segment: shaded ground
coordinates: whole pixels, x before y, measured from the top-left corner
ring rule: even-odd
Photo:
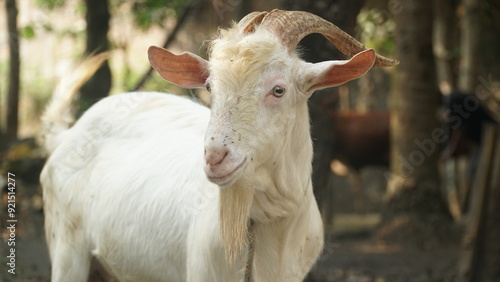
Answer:
[[[457,246],[449,245],[427,250],[393,244],[389,244],[379,240],[373,239],[369,232],[349,232],[341,234],[334,233],[327,237],[325,251],[317,266],[310,275],[311,281],[381,282],[436,282],[453,281],[456,266],[458,251]]]

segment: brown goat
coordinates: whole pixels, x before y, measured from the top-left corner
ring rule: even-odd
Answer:
[[[340,112],[336,111],[330,113],[332,122],[333,146],[331,170],[337,175],[342,175],[347,176],[353,190],[354,195],[354,209],[357,211],[364,211],[363,185],[359,172],[363,168],[367,166],[383,166],[388,167],[389,163],[389,137],[389,122],[390,114],[386,111],[366,113],[348,112]]]
[[[332,125],[334,137],[334,152],[332,158],[340,161],[350,168],[359,171],[362,167],[371,165],[388,166],[389,162],[389,122],[390,114],[385,111],[383,112],[362,113],[350,112],[337,112],[331,113],[333,123]]]

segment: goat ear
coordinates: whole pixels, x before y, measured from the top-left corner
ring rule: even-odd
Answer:
[[[184,88],[195,88],[204,87],[206,79],[208,78],[208,62],[197,55],[187,52],[185,52],[179,55],[175,55],[168,51],[162,48],[151,46],[148,50],[148,56],[150,63],[155,70],[159,73],[161,77],[168,81]]]
[[[305,87],[306,93],[312,93],[313,91],[330,87],[337,86],[361,76],[367,72],[374,64],[376,55],[374,50],[368,49],[357,54],[349,60],[339,61],[328,61],[309,65],[306,69],[305,79],[306,83]]]

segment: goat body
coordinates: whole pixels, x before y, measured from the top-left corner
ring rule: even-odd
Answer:
[[[47,133],[45,145],[51,154],[41,175],[46,221],[46,233],[52,264],[52,281],[86,281],[92,256],[96,257],[108,271],[121,281],[243,281],[248,250],[246,225],[253,220],[254,251],[251,275],[255,281],[301,281],[317,260],[323,245],[323,228],[318,208],[312,192],[311,176],[312,142],[310,138],[307,99],[317,89],[335,86],[360,76],[370,69],[375,62],[386,62],[372,50],[355,49],[360,52],[348,61],[331,61],[313,64],[300,60],[291,43],[281,41],[288,36],[275,36],[276,28],[265,19],[283,18],[276,23],[294,22],[294,12],[273,11],[269,13],[252,13],[231,29],[221,31],[220,38],[212,43],[209,62],[191,53],[176,55],[160,48],[150,47],[149,58],[154,68],[168,81],[189,88],[206,86],[212,93],[212,110],[207,109],[186,99],[167,94],[139,92],[111,96],[94,105],[69,129],[67,122],[59,120],[60,113],[67,107],[76,86],[58,90],[44,118]],[[336,36],[349,37],[332,28],[330,23],[298,11],[300,16],[329,27],[315,32],[328,33],[329,38]]]
[[[237,261],[233,271],[227,271],[219,231],[219,187],[207,180],[202,169],[205,162],[203,156],[203,140],[210,116],[209,110],[186,99],[159,93],[127,93],[106,98],[90,109],[66,134],[64,139],[48,160],[41,177],[44,188],[44,204],[46,216],[47,239],[50,246],[53,269],[53,281],[85,281],[92,254],[120,281],[186,281],[240,281],[244,270],[244,258]],[[265,224],[257,224],[255,228],[255,270],[266,272],[256,276],[256,281],[298,281],[314,262],[322,244],[322,226],[311,189],[307,189],[300,197],[304,204],[297,206],[293,216]],[[125,116],[116,113],[117,105],[125,105],[136,99],[142,97]],[[274,273],[279,269],[284,273]]]
[[[184,281],[186,274],[184,261],[187,255],[185,249],[189,223],[202,198],[196,196],[211,193],[215,185],[207,182],[201,170],[194,170],[196,164],[203,165],[202,140],[209,114],[207,109],[183,99],[156,93],[129,93],[104,99],[93,107],[67,132],[64,140],[52,154],[42,173],[41,180],[44,186],[44,203],[46,218],[47,241],[50,247],[53,269],[53,281],[85,281],[91,256],[96,256],[112,274],[122,281]],[[117,104],[131,101],[140,94],[147,95],[147,99],[135,105],[138,109],[118,118],[115,110]],[[185,119],[171,113],[181,114],[192,111]],[[167,161],[175,158],[180,161],[176,162]],[[169,174],[174,168],[177,174]],[[56,186],[67,188],[55,190]]]

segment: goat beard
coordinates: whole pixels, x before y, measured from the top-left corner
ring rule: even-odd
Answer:
[[[233,264],[237,258],[243,258],[242,255],[248,244],[248,229],[250,210],[253,199],[253,189],[248,187],[228,187],[220,190],[220,229],[221,239],[225,249],[226,260],[231,264]]]

